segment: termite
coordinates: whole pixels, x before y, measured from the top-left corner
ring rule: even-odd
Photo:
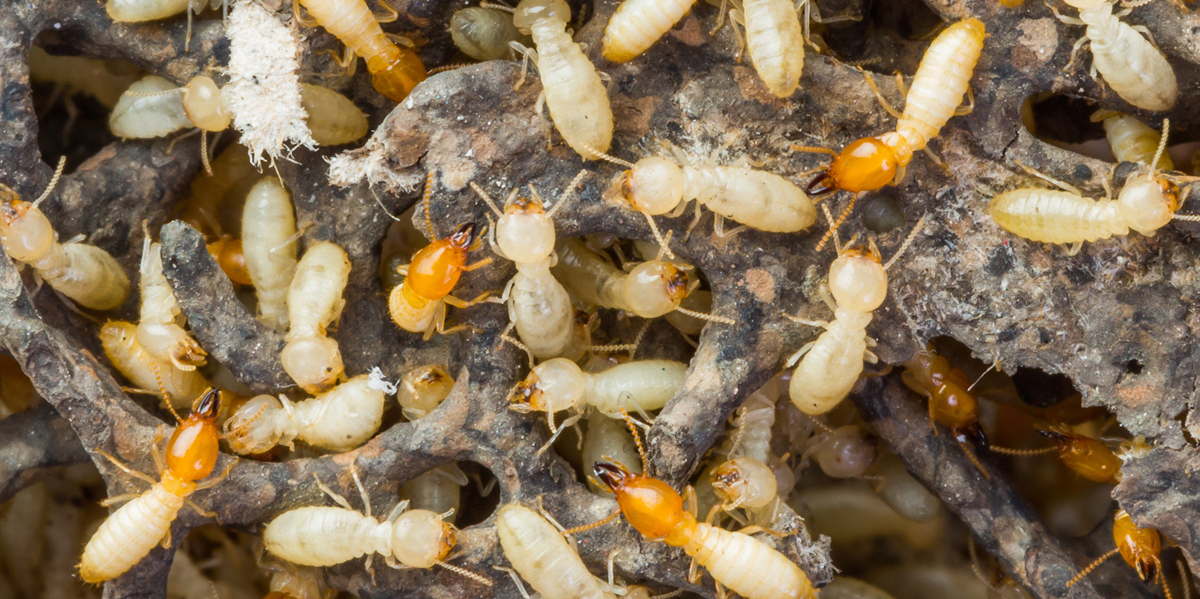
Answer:
[[[398,494],[400,499],[408,501],[413,508],[429,510],[438,513],[457,512],[460,506],[461,496],[461,488],[469,483],[467,476],[456,464],[452,463],[432,469],[417,476],[404,483]],[[452,524],[455,520],[455,514],[451,513],[444,519]]]
[[[1126,510],[1121,509],[1114,516],[1113,535],[1116,547],[1095,560],[1065,584],[1067,589],[1080,581],[1106,560],[1119,553],[1128,565],[1136,570],[1141,580],[1147,583],[1161,582],[1167,599],[1171,599],[1171,593],[1166,581],[1159,555],[1161,551],[1161,536],[1157,530],[1150,528],[1138,528]]]
[[[173,291],[162,272],[161,244],[152,242],[147,228],[140,270],[141,301],[139,319],[135,334],[138,342],[159,363],[168,363],[181,370],[188,371],[206,363],[206,352],[182,326],[183,318]]]
[[[138,325],[123,321],[110,321],[103,325],[100,332],[100,340],[105,353],[114,367],[138,388],[144,390],[157,389],[160,385],[173,404],[181,404],[184,408],[190,399],[199,396],[210,384],[196,369],[184,370],[169,361],[159,362],[140,343],[137,338]]]
[[[382,421],[385,399],[383,391],[372,386],[368,375],[359,375],[311,398],[294,403],[281,396],[259,395],[242,404],[223,425],[224,434],[233,450],[241,454],[262,454],[279,444],[293,448],[293,441],[297,439],[313,447],[331,451],[347,451],[367,442],[378,430]]]
[[[568,543],[560,532],[561,527],[556,528],[544,517],[533,510],[515,503],[504,505],[497,513],[496,530],[505,555],[517,573],[528,582],[540,596],[549,599],[615,599],[615,595],[590,573],[576,552]],[[529,597],[514,574],[513,579],[518,585],[524,597]]]
[[[313,473],[317,486],[341,507],[300,507],[281,514],[268,524],[263,533],[265,547],[272,554],[295,564],[310,566],[331,566],[368,555],[366,566],[369,572],[375,552],[383,555],[389,568],[430,568],[437,565],[489,586],[493,583],[484,577],[444,561],[457,542],[457,530],[437,513],[425,510],[409,510],[407,501],[399,501],[385,522],[380,523],[372,516],[370,500],[352,463],[350,471],[362,498],[365,514],[354,510],[346,499],[329,488]]]
[[[402,414],[412,422],[427,415],[439,406],[442,401],[447,398],[455,383],[454,378],[441,367],[436,365],[429,365],[415,368],[407,373],[402,377],[400,387],[397,391],[397,398],[402,408]]]
[[[357,63],[355,53],[364,59],[374,87],[378,92],[395,102],[400,102],[422,81],[427,77],[425,66],[415,52],[408,48],[393,43],[380,27],[380,22],[389,22],[398,18],[398,13],[388,5],[392,14],[382,19],[372,13],[365,0],[293,0],[293,6],[298,22],[306,26],[320,25],[346,45],[346,51],[340,64],[352,75]],[[312,19],[306,19],[300,16],[299,6],[306,8]]]
[[[544,203],[536,189],[530,185],[531,198],[517,198],[517,188],[507,197],[503,212],[484,190],[472,182],[472,188],[499,217],[489,239],[494,253],[514,262],[518,270],[506,287],[500,299],[507,303],[510,324],[502,336],[514,327],[525,348],[537,359],[555,358],[567,351],[574,338],[574,312],[568,292],[551,273],[550,268],[557,260],[554,252],[556,237],[553,221],[554,214],[568,202],[587,171],[581,171],[563,191],[555,205],[548,212],[543,209]]]
[[[476,245],[478,230],[475,223],[464,223],[446,238],[438,239],[413,255],[411,263],[397,267],[397,271],[405,276],[403,283],[392,290],[388,299],[388,308],[393,321],[404,330],[422,334],[426,341],[436,333],[446,334],[465,329],[466,325],[445,328],[446,303],[459,309],[469,307],[487,299],[491,292],[486,292],[467,302],[450,294],[462,274],[490,264],[493,259],[487,258],[467,265],[467,253]],[[430,171],[426,185],[424,201],[427,226],[432,237],[437,238],[429,213],[429,204],[435,172]]]
[[[296,243],[297,233],[291,196],[278,180],[272,177],[265,177],[252,188],[246,199],[242,220],[242,244],[246,268],[254,285],[258,301],[258,319],[272,329],[282,332],[288,329],[287,295],[296,269]]]
[[[187,24],[185,42],[185,51],[190,50],[190,40],[193,24],[193,15],[198,15],[207,8],[215,8],[223,5],[228,0],[107,0],[106,5],[106,12],[114,22],[141,22],[164,19],[186,11],[187,15]]]
[[[534,111],[540,116],[543,104],[549,109],[551,120],[568,145],[585,159],[594,160],[610,148],[613,129],[613,116],[607,91],[596,68],[566,31],[571,9],[564,0],[522,0],[515,10],[513,23],[522,34],[531,34],[536,50],[527,48],[518,42],[511,42],[511,46],[524,55],[524,61],[534,61],[543,86]],[[517,88],[523,83],[526,63],[523,61],[522,76]],[[502,10],[506,7],[489,5]]]
[[[345,251],[336,244],[326,241],[315,244],[306,251],[297,266],[287,296],[288,317],[290,326],[280,358],[284,370],[308,393],[320,393],[330,388],[344,374],[344,367],[337,341],[326,336],[326,329],[340,317],[345,301],[341,296],[348,281],[351,265]]]
[[[698,581],[697,565],[705,567],[718,584],[748,599],[804,598],[815,599],[816,595],[809,579],[799,567],[778,551],[748,535],[766,530],[753,525],[736,532],[727,531],[696,520],[694,494],[690,486],[684,493],[689,496],[690,509],[685,510],[683,497],[663,481],[648,476],[633,474],[619,464],[602,460],[593,465],[594,475],[615,494],[620,509],[602,521],[568,531],[582,532],[606,523],[621,514],[648,540],[660,540],[672,546],[680,547],[693,558],[693,567],[689,574],[689,581]],[[644,452],[638,432],[630,426],[642,458],[644,471],[648,471]]]
[[[869,471],[869,475],[874,492],[893,510],[905,518],[918,522],[929,521],[937,516],[941,509],[941,501],[909,473],[904,464],[895,454],[886,451],[875,459]]]
[[[572,239],[558,245],[558,262],[551,270],[559,281],[580,300],[590,305],[626,311],[643,318],[655,318],[676,311],[701,319],[732,325],[734,321],[726,317],[695,312],[681,307],[681,301],[699,285],[699,280],[692,281],[685,270],[674,264],[659,259],[643,262],[628,272],[623,271],[576,239]]]
[[[624,0],[613,14],[606,26],[602,42],[602,53],[608,60],[619,63],[626,62],[642,54],[681,20],[694,4],[696,0]]]
[[[700,205],[705,205],[716,214],[714,227],[718,236],[727,235],[723,227],[723,219],[727,218],[759,230],[771,232],[795,232],[805,230],[815,222],[817,209],[803,190],[780,175],[743,166],[704,166],[680,165],[665,157],[650,157],[639,160],[636,164],[607,155],[599,156],[629,169],[613,180],[605,194],[605,199],[626,205],[646,216],[658,238],[651,216],[671,213],[672,217],[681,215],[690,201],[696,200],[696,223],[700,216]]]
[[[790,380],[789,393],[793,402],[800,411],[811,416],[828,412],[846,397],[862,372],[865,359],[875,364],[878,358],[867,348],[875,343],[866,336],[866,328],[873,318],[873,313],[886,299],[888,286],[887,271],[905,252],[922,228],[925,220],[923,216],[890,260],[884,265],[872,238],[866,250],[855,247],[853,238],[844,248],[839,244],[836,229],[831,229],[838,255],[830,267],[828,281],[831,298],[823,298],[834,312],[833,322],[807,320],[788,316],[795,322],[826,329],[815,341],[807,343],[786,362],[789,367],[800,360]]]
[[[741,10],[730,10],[730,22],[736,36],[738,23],[743,26],[745,33],[744,45],[760,78],[771,93],[780,98],[788,98],[797,89],[804,65],[806,36],[797,10],[799,3],[788,0],[743,0]],[[806,25],[811,4],[805,0],[804,5]]]
[[[1074,25],[1087,25],[1086,37],[1080,38],[1073,48],[1067,69],[1073,64],[1076,53],[1089,42],[1093,57],[1091,72],[1094,78],[1097,72],[1122,99],[1144,110],[1164,111],[1174,107],[1179,93],[1175,73],[1161,51],[1138,32],[1148,33],[1144,26],[1131,26],[1118,19],[1130,10],[1114,15],[1112,3],[1107,0],[1063,0],[1066,4],[1080,11],[1078,19],[1064,16],[1051,6],[1056,17],[1063,22]]]
[[[623,423],[597,411],[589,414],[586,421],[587,425],[582,448],[582,464],[591,464],[602,459],[608,459],[623,465],[636,474],[642,474],[641,466],[633,439]],[[587,477],[588,486],[594,493],[607,495],[607,490],[591,477]]]
[[[1121,469],[1123,462],[1109,447],[1100,441],[1087,436],[1074,433],[1067,426],[1059,424],[1037,426],[1038,432],[1049,438],[1056,444],[1052,447],[1037,449],[1013,449],[990,447],[992,451],[1009,455],[1028,456],[1057,452],[1060,460],[1066,466],[1081,476],[1094,482],[1105,483],[1119,483],[1121,479]]]
[[[1133,116],[1109,110],[1102,109],[1090,116],[1092,122],[1101,122],[1105,131],[1107,140],[1114,156],[1118,162],[1132,162],[1151,166],[1151,161],[1157,159],[1153,167],[1159,170],[1168,171],[1174,170],[1174,165],[1168,152],[1157,153],[1157,149],[1162,140],[1162,135]]]
[[[997,195],[990,202],[989,213],[999,226],[1016,235],[1037,242],[1069,244],[1068,255],[1076,255],[1084,243],[1128,234],[1131,229],[1149,237],[1172,220],[1200,221],[1200,216],[1174,214],[1180,206],[1180,190],[1175,181],[1184,178],[1160,174],[1151,166],[1146,171],[1129,177],[1115,201],[1108,198],[1099,201],[1084,197],[1076,188],[1028,169],[1033,174],[1062,187],[1065,191],[1030,188],[1017,189]],[[1152,164],[1157,162],[1165,147],[1169,124],[1164,120],[1164,133]]]
[[[216,157],[211,163],[212,175],[198,176],[190,184],[188,197],[182,203],[183,207],[179,218],[203,233],[209,240],[219,238],[223,232],[221,221],[222,204],[227,198],[239,194],[235,193],[242,185],[259,178],[258,172],[251,163],[245,146],[236,142]]]
[[[353,103],[350,99],[339,93],[321,86],[301,83],[301,100],[302,106],[308,115],[307,124],[313,139],[319,146],[334,146],[352,143],[364,137],[369,132],[369,124],[366,114]]]
[[[206,249],[229,279],[235,288],[253,284],[248,270],[241,240],[223,237],[216,241],[206,244]]]
[[[854,425],[847,425],[815,435],[811,441],[812,445],[804,457],[811,451],[822,471],[827,475],[834,478],[861,478],[874,463],[878,455],[875,438],[862,428]]]
[[[63,56],[51,55],[38,46],[30,46],[29,51],[29,63],[30,77],[32,81],[53,83],[56,87],[54,96],[61,97],[82,93],[93,97],[107,108],[113,109],[127,87],[139,78],[139,69],[130,64],[114,60],[104,60],[80,56]]]
[[[328,588],[324,581],[322,571],[317,568],[298,566],[284,562],[282,566],[273,566],[267,567],[271,572],[268,586],[269,592],[263,599],[333,599],[338,594],[336,590]]]
[[[467,7],[455,12],[451,18],[449,29],[454,43],[459,50],[476,60],[485,61],[501,59],[510,55],[510,42],[521,40],[522,36],[513,23],[513,15],[501,10],[483,7]]]
[[[807,188],[809,194],[822,195],[842,190],[856,193],[878,189],[894,181],[899,173],[911,160],[915,152],[926,148],[927,143],[937,135],[962,102],[983,46],[986,29],[980,20],[972,18],[960,21],[943,30],[934,40],[924,54],[907,94],[903,114],[898,114],[885,102],[884,107],[898,119],[896,130],[880,136],[860,139],[845,147],[825,170],[810,182]],[[794,149],[834,154],[830,149],[798,147]],[[874,82],[868,77],[866,81],[878,95]]]
[[[61,161],[45,192],[32,203],[20,200],[17,192],[0,182],[0,241],[9,257],[15,261],[30,265],[41,279],[61,294],[85,307],[96,310],[109,310],[119,307],[128,296],[130,289],[128,277],[118,262],[107,252],[95,246],[79,242],[58,243],[53,225],[37,206],[50,195],[60,176],[65,162]]]
[[[224,479],[236,461],[232,461],[220,475],[204,480],[213,470],[219,456],[218,447],[219,436],[215,420],[219,409],[219,391],[210,389],[196,399],[191,412],[175,429],[165,448],[165,458],[158,453],[158,436],[151,450],[162,480],[157,481],[120,463],[116,458],[100,450],[96,450],[125,473],[150,483],[153,487],[144,493],[110,497],[101,503],[106,506],[123,501],[130,501],[107,518],[85,547],[79,565],[80,576],[87,583],[99,583],[123,574],[144,557],[161,541],[164,547],[170,546],[170,526],[185,503],[208,518],[215,517],[187,499],[193,492],[213,487]]]

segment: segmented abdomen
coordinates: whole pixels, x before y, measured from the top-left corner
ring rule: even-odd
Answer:
[[[617,414],[622,407],[631,413],[639,408],[647,411],[661,408],[675,394],[682,384],[687,368],[686,364],[668,360],[641,360],[620,365],[595,375],[588,397],[588,403],[605,414]]]
[[[82,243],[69,243],[53,249],[46,255],[60,260],[39,260],[32,265],[50,286],[87,308],[98,310],[109,310],[119,307],[128,296],[130,289],[129,280],[120,264],[107,252],[97,247]]]
[[[546,359],[557,357],[569,346],[574,333],[574,314],[569,295],[547,268],[530,274],[520,271],[515,275],[508,302],[509,312],[519,336],[537,358]]]
[[[1172,68],[1160,51],[1140,34],[1111,14],[1111,6],[1103,3],[1096,12],[1082,11],[1080,17],[1088,23],[1087,34],[1091,42],[1091,48],[1095,67],[1116,93],[1131,104],[1147,110],[1162,111],[1172,108],[1176,102],[1178,91],[1177,80]]]
[[[117,22],[138,22],[161,19],[182,13],[188,8],[189,0],[109,0],[106,9],[110,17]]]
[[[1114,235],[1127,235],[1128,229],[1118,214],[1115,203],[1095,201],[1069,192],[1043,189],[1019,189],[1000,194],[991,200],[990,215],[1002,228],[1018,236],[1034,241],[1064,244],[1108,238]]]
[[[625,0],[620,5],[607,24],[602,42],[602,49],[604,57],[614,62],[627,62],[643,53],[676,24],[691,8],[696,0]]]
[[[548,522],[534,511],[516,504],[508,504],[497,513],[496,529],[505,555],[519,574],[544,598],[567,599],[598,599],[611,598],[611,594],[603,592],[598,583],[558,531]]]
[[[808,578],[796,565],[778,551],[755,539],[744,534],[728,531],[702,523],[697,523],[694,535],[684,547],[686,553],[693,556],[699,564],[706,568],[715,580],[746,599],[814,598],[815,594]]]
[[[99,583],[123,574],[145,557],[164,537],[184,502],[183,498],[168,492],[160,483],[155,485],[147,492],[124,505],[106,519],[85,547],[79,566],[81,579],[89,583]]]
[[[801,189],[784,178],[772,173],[747,168],[727,167],[693,168],[684,166],[685,180],[684,199],[695,199],[716,213],[760,230],[771,232],[796,232],[807,228],[815,222],[816,212],[810,199]]]
[[[600,158],[593,151],[607,152],[610,147],[613,129],[613,117],[607,92],[594,66],[565,32],[565,23],[559,19],[546,18],[535,22],[532,28],[532,36],[538,50],[538,67],[545,94],[545,100],[554,124],[569,146],[586,159]]]
[[[418,333],[426,332],[430,328],[439,309],[443,303],[442,299],[430,300],[421,297],[411,290],[406,278],[404,283],[393,289],[389,296],[388,306],[390,315],[396,324],[407,331]]]
[[[838,320],[834,320],[827,328],[803,357],[793,374],[789,389],[790,396],[794,404],[805,414],[818,415],[828,412],[846,397],[861,374],[863,367],[863,359],[866,348],[864,328],[845,326]]]
[[[262,535],[266,549],[275,555],[295,564],[314,566],[330,566],[357,558],[374,550],[375,529],[382,525],[372,519],[353,511],[332,507],[302,507],[284,513],[268,524]]]
[[[375,88],[382,94],[396,102],[403,100],[416,84],[426,77],[424,65],[411,50],[400,48],[386,38],[376,18],[364,0],[299,0],[317,22],[365,60]]]
[[[929,140],[934,138],[962,102],[983,46],[985,31],[983,23],[977,19],[964,19],[946,29],[937,37],[926,51],[906,97],[906,103],[896,130],[909,144],[913,152],[923,149]]]
[[[794,3],[790,0],[744,0],[744,13],[747,48],[757,72],[769,90],[778,97],[785,98],[791,95],[798,86],[804,63],[804,42],[801,27]]]

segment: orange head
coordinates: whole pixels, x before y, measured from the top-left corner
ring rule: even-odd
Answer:
[[[646,537],[652,539],[663,539],[673,532],[685,518],[681,496],[664,482],[650,477],[632,473],[621,464],[603,459],[594,464],[593,472],[615,495],[621,511],[632,526]]]
[[[841,190],[855,192],[868,191],[880,188],[894,180],[900,164],[893,150],[879,138],[867,137],[856,141],[845,147],[826,170],[811,181],[807,188],[808,195],[816,197]]]
[[[1083,477],[1096,482],[1119,482],[1122,463],[1113,451],[1101,442],[1086,436],[1074,434],[1064,427],[1058,426],[1051,426],[1038,431],[1043,435],[1049,437],[1057,444],[1061,461],[1071,469]]]
[[[248,285],[252,284],[247,268],[243,251],[242,241],[225,236],[214,242],[207,244],[207,250],[235,286]]]
[[[1136,526],[1129,515],[1125,510],[1121,510],[1115,515],[1113,531],[1114,540],[1119,551],[1125,561],[1138,572],[1140,578],[1145,582],[1153,582],[1160,566],[1159,554],[1161,550],[1161,539],[1157,530],[1151,528],[1141,529]]]
[[[414,255],[408,269],[408,275],[405,283],[417,294],[426,299],[441,299],[451,292],[461,276],[462,270],[466,263],[468,249],[475,243],[478,229],[474,223],[466,223],[457,228],[449,237],[433,242]]]
[[[195,401],[191,413],[175,430],[168,443],[166,461],[168,470],[178,478],[187,481],[195,481],[208,477],[217,462],[219,435],[216,420],[219,410],[220,394],[218,390],[210,388]]]

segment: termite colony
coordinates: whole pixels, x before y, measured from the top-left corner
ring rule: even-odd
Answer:
[[[1187,201],[1200,169],[1194,124],[1199,35],[1178,3],[1065,0],[1061,3],[790,0],[540,0],[433,3],[344,0],[109,0],[0,6],[0,65],[5,125],[0,150],[0,501],[0,597],[94,597],[187,597],[589,597],[1006,598],[1191,596],[1200,548],[1200,423],[1195,395],[1200,259],[1192,236],[1200,209]]]

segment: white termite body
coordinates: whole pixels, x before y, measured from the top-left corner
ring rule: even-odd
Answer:
[[[276,445],[292,446],[294,440],[299,440],[311,446],[332,451],[347,451],[364,443],[373,436],[381,424],[385,400],[383,391],[372,386],[368,375],[360,375],[342,383],[312,398],[293,403],[284,398],[277,398],[267,395],[256,396],[245,403],[225,422],[223,429],[232,449],[240,454],[257,454],[266,452]]]
[[[182,94],[174,93],[150,96],[135,96],[127,93],[121,96],[109,119],[110,130],[118,137],[140,139],[162,137],[176,131],[194,126],[184,109]],[[178,89],[177,85],[161,77],[148,75],[129,87],[128,91],[143,94],[149,94]]]
[[[257,293],[259,319],[267,326],[281,332],[288,330],[287,294],[296,268],[296,226],[290,194],[274,177],[266,177],[253,186],[246,199],[242,222],[242,240],[246,266]]]
[[[113,60],[103,60],[79,56],[59,56],[51,55],[37,46],[31,46],[29,53],[30,80],[49,82],[62,87],[66,95],[82,93],[92,96],[108,109],[114,108],[125,90],[139,79],[139,69],[131,64]]]
[[[306,121],[313,139],[318,145],[325,146],[343,145],[357,141],[367,134],[369,125],[366,115],[350,100],[341,94],[324,87],[301,83],[301,103],[308,116]]]
[[[768,89],[777,97],[784,98],[791,96],[798,86],[803,69],[805,55],[803,34],[795,3],[791,0],[744,0],[742,14],[745,29],[747,49],[758,74]]]
[[[686,554],[695,558],[697,563],[705,567],[713,578],[729,589],[748,599],[772,599],[782,597],[815,597],[806,575],[796,565],[785,556],[759,540],[741,533],[729,531],[700,522],[695,524],[695,531],[682,546]]]
[[[404,375],[396,392],[397,398],[405,417],[412,421],[422,418],[434,410],[448,397],[455,383],[454,378],[438,365],[427,365],[415,368]]]
[[[1178,95],[1178,84],[1172,68],[1161,52],[1140,33],[1114,15],[1112,11],[1113,6],[1108,0],[1063,0],[1069,5],[1079,10],[1079,21],[1087,26],[1086,33],[1093,56],[1093,67],[1122,99],[1142,109],[1156,111],[1167,111],[1175,105]]]
[[[618,417],[621,410],[629,412],[661,409],[681,386],[687,369],[687,364],[668,360],[645,360],[629,362],[595,374],[584,372],[573,362],[564,358],[556,358],[538,364],[518,387],[516,398],[533,410],[554,412],[588,405],[611,417]]]
[[[106,10],[111,18],[117,22],[139,22],[162,19],[185,12],[193,0],[108,0]],[[208,2],[197,2],[199,12]]]
[[[344,374],[344,367],[337,341],[326,336],[326,329],[340,317],[345,301],[342,296],[351,268],[346,252],[336,244],[327,241],[317,243],[308,249],[297,265],[287,296],[288,319],[290,326],[280,358],[283,368],[307,393],[319,393],[329,389]]]
[[[468,476],[454,463],[438,467],[417,476],[404,483],[398,495],[401,500],[407,500],[414,509],[422,509],[441,514],[453,512],[445,518],[447,522],[454,523],[455,516],[460,507],[461,488],[469,483]]]
[[[1149,166],[1154,159],[1162,139],[1160,132],[1151,128],[1133,116],[1107,110],[1101,110],[1092,115],[1092,122],[1101,121],[1106,133],[1106,137],[1114,156],[1118,162],[1133,162]],[[1174,165],[1168,153],[1163,152],[1153,168],[1166,171],[1174,170]]]
[[[509,56],[511,52],[509,44],[513,41],[518,41],[522,37],[513,23],[513,15],[500,10],[475,6],[471,6],[456,11],[451,18],[449,29],[455,46],[464,53],[479,61],[485,61],[501,59]]]
[[[155,484],[150,490],[125,504],[105,520],[86,546],[80,561],[80,576],[84,581],[93,582],[108,580],[126,572],[140,561],[165,537],[189,493],[178,495],[167,490],[161,482]]]
[[[621,63],[631,60],[644,52],[679,22],[695,3],[695,0],[625,0],[618,7],[607,24],[602,42],[602,50],[604,57],[613,62]]]
[[[585,303],[602,307],[625,310],[643,318],[656,318],[677,309],[690,287],[688,274],[671,263],[655,260],[644,262],[626,273],[590,249],[580,240],[572,239],[558,245],[558,262],[551,270],[559,281],[579,299]]]
[[[159,363],[137,340],[137,325],[122,321],[111,321],[102,326],[100,338],[106,355],[117,370],[138,388],[149,391],[157,391],[161,380],[162,387],[171,399],[172,405],[179,409],[185,409],[210,386],[205,377],[195,370],[182,370],[169,361]]]
[[[543,517],[531,509],[515,504],[507,504],[497,512],[496,526],[499,539],[505,555],[519,574],[545,599],[616,599],[613,594],[605,590],[600,581],[589,572],[578,555],[566,541],[562,534]]]
[[[161,244],[151,242],[148,236],[143,249],[140,273],[141,299],[139,321],[135,334],[138,342],[158,363],[169,363],[181,370],[194,370],[196,366],[204,364],[206,353],[182,326],[184,320],[172,289],[162,272]]]

